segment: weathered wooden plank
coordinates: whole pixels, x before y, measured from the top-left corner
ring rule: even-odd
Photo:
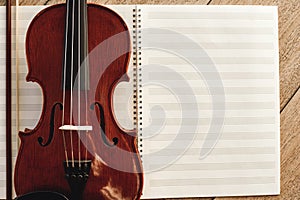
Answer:
[[[179,1],[169,0],[161,0],[163,1],[155,0],[110,0],[88,0],[88,2],[95,3],[103,5],[112,4],[205,4],[209,2],[209,0],[190,0],[182,1],[184,0]],[[65,0],[20,0],[20,5],[51,5],[59,3],[64,3],[67,1]]]
[[[29,5],[46,5],[46,2],[48,2],[48,0],[19,0],[19,4],[20,6]]]
[[[173,0],[118,0],[104,0],[106,1],[100,0],[94,0],[92,1],[98,4],[167,4],[165,5],[172,4],[205,4],[210,0],[183,0],[179,1]]]

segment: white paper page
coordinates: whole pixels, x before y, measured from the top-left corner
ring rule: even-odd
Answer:
[[[6,42],[6,11],[5,7],[1,7],[0,10],[0,17],[1,15],[0,22],[0,38],[1,36],[0,44],[1,42],[0,59],[1,63],[0,64],[1,71],[0,88],[0,99],[1,97],[0,104],[1,109],[0,112],[0,121],[1,119],[0,128],[0,140],[1,138],[0,147],[0,198],[6,199],[6,99],[5,101],[6,95]]]
[[[280,194],[279,161],[279,75],[277,7],[241,6],[160,6],[138,6],[141,10],[141,77],[142,130],[143,162],[145,178],[143,198],[190,197]]]

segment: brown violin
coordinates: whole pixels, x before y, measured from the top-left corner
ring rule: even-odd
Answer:
[[[26,199],[33,198],[35,193],[43,199],[48,195],[59,194],[57,199],[85,200],[122,199],[131,200],[140,198],[143,184],[143,176],[141,162],[138,150],[135,131],[126,131],[119,126],[115,119],[112,98],[116,85],[121,81],[128,81],[127,72],[131,48],[129,31],[121,17],[111,10],[100,5],[88,4],[83,0],[68,0],[66,4],[55,5],[42,10],[32,21],[26,34],[26,52],[29,72],[26,79],[39,84],[43,93],[43,107],[41,116],[37,125],[33,130],[27,129],[19,134],[21,142],[15,168],[14,182],[16,194],[21,195],[29,194]]]

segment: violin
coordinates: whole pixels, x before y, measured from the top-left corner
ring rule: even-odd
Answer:
[[[115,119],[112,98],[116,85],[121,81],[128,81],[127,72],[131,49],[130,36],[127,26],[120,16],[113,11],[103,6],[92,4],[87,4],[85,0],[67,0],[66,4],[54,5],[43,10],[35,16],[30,25],[26,37],[26,54],[28,66],[28,72],[26,80],[38,83],[42,90],[43,96],[43,106],[41,116],[35,128],[19,132],[20,146],[15,166],[14,183],[16,193],[20,199],[47,199],[69,199],[74,200],[139,199],[142,193],[143,177],[141,161],[137,147],[137,135],[135,130],[129,131],[122,129]]]

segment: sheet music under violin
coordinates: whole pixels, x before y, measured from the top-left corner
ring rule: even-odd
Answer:
[[[279,162],[279,82],[277,7],[241,6],[189,6],[114,5],[107,7],[120,16],[104,30],[111,28],[112,36],[103,36],[101,17],[94,16],[97,26],[86,27],[85,20],[94,14],[84,13],[72,19],[75,15],[69,10],[68,29],[64,26],[57,30],[41,21],[48,32],[64,30],[58,40],[66,42],[55,48],[50,48],[39,41],[52,41],[54,35],[45,35],[40,33],[40,29],[28,28],[34,17],[46,6],[34,6],[18,7],[18,18],[14,43],[18,50],[13,52],[15,64],[19,65],[13,69],[14,105],[13,143],[14,157],[20,152],[17,131],[25,131],[21,144],[35,143],[27,149],[29,153],[37,149],[43,152],[50,146],[55,153],[48,154],[44,160],[39,161],[30,154],[24,157],[23,166],[32,172],[40,167],[42,172],[55,174],[53,179],[46,176],[41,178],[44,185],[37,189],[38,180],[28,173],[20,172],[15,173],[15,188],[18,196],[36,190],[52,190],[68,197],[79,195],[71,190],[72,186],[81,188],[82,199],[104,198],[109,199],[138,199],[141,191],[141,198],[157,198],[280,194]],[[29,29],[30,34],[45,38],[37,40],[37,44],[29,48],[35,60],[45,57],[49,60],[43,62],[28,75],[28,68],[25,55],[25,37]],[[76,186],[67,177],[68,173],[72,176],[87,176],[84,187]],[[1,198],[5,197],[5,180],[3,175],[0,187]],[[115,67],[110,72],[108,67],[99,71],[93,67],[106,64]],[[59,83],[47,79],[51,73],[59,74],[56,78]],[[89,30],[72,34],[72,28],[80,31],[80,26]],[[48,84],[51,89],[57,87],[58,92],[45,92]],[[5,149],[0,150],[0,160],[5,160]],[[63,53],[54,65],[51,57],[59,56],[59,52]],[[44,126],[45,130],[39,136],[36,129]],[[45,125],[40,124],[39,120],[44,113],[49,117],[42,117]],[[43,74],[42,69],[48,65],[52,66]],[[58,19],[63,11],[58,10],[55,15]],[[42,112],[44,103],[51,106]],[[38,81],[42,88],[35,82],[26,82],[26,76],[28,80]],[[2,83],[1,96],[6,96]],[[0,171],[5,174],[5,166],[1,165]],[[5,9],[1,7],[1,15],[5,16]],[[5,37],[5,31],[1,28],[1,37]],[[63,66],[80,66],[77,68],[68,68]],[[62,24],[57,19],[52,23]],[[85,61],[87,55],[92,62]],[[90,5],[90,11],[97,8]],[[113,52],[100,55],[99,52]],[[43,78],[34,77],[39,73]],[[0,58],[4,60],[4,50]],[[0,129],[5,130],[4,122]],[[130,60],[126,71],[127,59]],[[117,179],[110,178],[112,173]],[[126,145],[119,148],[128,139]],[[115,28],[119,22],[120,29]],[[44,85],[41,80],[47,80]],[[113,46],[117,44],[123,48]],[[6,103],[1,101],[2,107]],[[1,68],[5,67],[2,61]],[[3,109],[2,116],[6,115]],[[120,160],[125,161],[120,165]]]

